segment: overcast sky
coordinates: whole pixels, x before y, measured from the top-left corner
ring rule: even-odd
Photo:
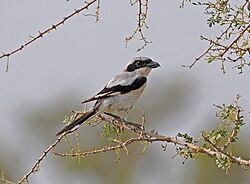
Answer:
[[[161,67],[151,73],[146,91],[136,106],[139,111],[142,107],[149,114],[148,119],[149,123],[153,121],[155,117],[161,115],[161,119],[155,120],[168,123],[158,123],[147,125],[152,128],[156,128],[168,135],[174,136],[179,132],[188,132],[198,135],[200,130],[207,126],[202,123],[209,115],[214,116],[215,109],[212,104],[230,104],[239,92],[242,96],[240,102],[246,112],[250,111],[249,78],[249,69],[245,67],[245,72],[239,76],[237,70],[232,70],[230,66],[226,65],[227,72],[225,76],[220,69],[220,63],[208,64],[201,59],[191,70],[180,66],[184,64],[189,64],[206,49],[207,45],[199,40],[199,35],[215,35],[220,32],[219,27],[212,29],[208,28],[202,8],[194,7],[189,4],[183,9],[179,8],[181,2],[161,0],[150,2],[148,18],[147,23],[149,27],[145,32],[146,37],[153,42],[140,52],[135,51],[141,46],[138,36],[129,43],[126,49],[124,42],[125,38],[134,32],[136,25],[137,6],[130,7],[129,1],[119,1],[101,1],[100,20],[97,24],[93,17],[86,17],[82,13],[72,18],[64,25],[30,45],[22,51],[10,57],[9,72],[5,73],[6,59],[0,59],[0,123],[1,127],[0,144],[6,151],[0,151],[0,173],[2,169],[1,164],[11,154],[12,160],[19,160],[23,169],[18,171],[15,177],[21,177],[31,166],[34,161],[48,144],[37,140],[31,140],[34,135],[28,131],[33,130],[39,132],[39,128],[26,129],[28,122],[19,120],[20,114],[29,114],[28,110],[33,108],[37,109],[41,106],[47,105],[55,109],[63,107],[66,112],[80,107],[80,101],[98,92],[113,75],[120,72],[126,65],[129,60],[136,56],[148,56],[160,63]],[[1,0],[0,5],[0,19],[1,23],[0,36],[0,52],[8,52],[18,47],[29,39],[29,35],[35,36],[38,32],[46,29],[59,21],[77,8],[81,7],[83,1],[77,0],[66,1],[58,0],[28,1]],[[34,183],[53,183],[59,175],[62,183],[67,181],[59,171],[54,171],[55,165],[47,168],[41,168],[41,174],[32,176]],[[52,126],[42,128],[52,143],[55,133],[63,126],[58,122],[49,122]],[[159,172],[144,177],[143,182],[135,176],[131,183],[152,183],[154,177],[158,178],[160,184],[164,181],[161,177],[165,173]],[[29,140],[37,146],[37,150],[28,154],[23,153],[21,161],[14,156],[13,152],[24,152],[25,145],[29,144]],[[170,178],[169,183],[180,183],[184,181],[171,171],[165,176]],[[161,112],[152,112],[157,102],[165,102]],[[164,159],[170,159],[171,153],[166,158],[161,155],[152,169],[156,169]],[[180,162],[176,163],[173,159],[171,163],[179,166],[174,165],[181,174],[185,169]],[[77,182],[96,183],[98,179],[85,178]],[[69,106],[58,102],[63,101],[70,102]],[[246,125],[243,132],[247,132],[250,125]],[[15,166],[9,166],[5,171],[11,170]],[[175,89],[181,89],[177,94]],[[140,167],[144,168],[143,161]],[[41,117],[47,116],[40,113]],[[63,119],[63,115],[57,119]],[[182,103],[187,105],[182,107]],[[165,99],[165,91],[167,95]]]

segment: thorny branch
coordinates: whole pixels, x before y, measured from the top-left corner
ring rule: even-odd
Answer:
[[[120,154],[120,149],[123,149],[128,155],[129,151],[128,146],[134,143],[141,142],[145,144],[144,152],[148,143],[159,142],[163,142],[167,144],[172,143],[176,148],[176,155],[182,156],[185,160],[189,158],[197,158],[201,155],[207,155],[216,159],[216,163],[219,168],[228,171],[233,163],[246,167],[250,166],[250,160],[242,159],[244,158],[234,156],[229,147],[237,141],[238,137],[237,137],[241,127],[245,124],[243,120],[243,116],[239,114],[244,110],[238,105],[239,94],[236,99],[230,106],[221,106],[215,105],[221,110],[216,114],[221,120],[220,130],[213,130],[208,132],[202,131],[201,138],[195,140],[190,135],[178,133],[177,137],[172,137],[159,134],[156,130],[148,131],[145,128],[145,116],[143,112],[141,124],[130,122],[120,118],[121,117],[108,113],[104,113],[110,117],[102,115],[97,115],[94,122],[93,120],[85,123],[91,125],[95,123],[93,127],[97,126],[102,122],[106,123],[114,128],[113,130],[116,132],[117,137],[109,140],[109,144],[99,149],[94,148],[94,149],[86,151],[81,151],[79,138],[76,132],[76,142],[77,150],[75,151],[74,147],[67,138],[66,133],[63,134],[58,137],[55,142],[48,147],[37,160],[28,172],[18,181],[16,183],[20,184],[28,182],[30,176],[36,172],[37,172],[41,163],[49,153],[53,151],[53,155],[64,157],[76,157],[80,158],[92,155],[113,151],[117,154]],[[70,153],[60,153],[55,150],[55,148],[62,139],[65,136],[65,141],[69,144],[71,151]],[[74,115],[69,118],[66,118],[68,123],[86,112],[74,111]],[[131,136],[125,139],[122,136],[125,130],[134,133],[135,136]],[[4,173],[0,181],[2,181],[6,184],[11,184],[15,183],[4,178]],[[162,146],[164,152],[166,150],[166,146]],[[107,133],[109,137],[112,133],[112,131]]]
[[[239,106],[238,101],[240,97],[240,95],[237,95],[235,103],[236,103],[235,105],[235,109],[232,115],[233,117],[233,127],[230,134],[227,139],[227,141],[223,147],[222,149],[225,150],[234,142],[235,142],[235,138],[236,138],[239,132],[238,122],[241,120],[240,113],[242,111],[243,111]]]
[[[212,55],[208,52],[216,52],[217,50],[218,54],[217,55],[213,55],[210,59],[209,55],[208,58],[211,60],[208,62],[212,62],[213,59],[217,59],[216,58],[221,60],[221,68],[224,74],[225,72],[225,68],[224,64],[225,60],[225,55],[230,49],[235,50],[243,51],[248,52],[250,51],[250,47],[246,48],[239,48],[239,45],[238,47],[237,42],[243,37],[245,32],[248,31],[249,31],[250,25],[250,23],[249,23],[246,28],[245,28],[240,32],[239,32],[237,37],[227,46],[228,45],[223,45],[218,42],[222,37],[225,33],[226,34],[231,27],[230,26],[214,41],[205,37],[201,36],[201,39],[205,40],[210,42],[210,45],[206,51],[197,58],[195,60],[191,65],[183,65],[181,66],[192,68],[196,63],[198,61],[208,54],[211,56]],[[242,56],[234,60],[232,58],[231,61],[235,62],[241,59],[244,60],[244,57],[243,59]],[[236,52],[238,51],[231,51],[231,53]],[[241,68],[243,67],[238,67],[239,69],[243,69]],[[244,65],[240,65],[238,66],[242,66]],[[242,73],[242,70],[241,71],[240,73]],[[229,56],[228,59],[230,59]],[[244,64],[246,64],[245,62]],[[248,63],[247,65],[249,65]],[[215,47],[217,48],[214,48]]]
[[[250,6],[248,1],[246,0],[242,5],[238,5],[234,2],[227,0],[216,0],[215,3],[210,2],[202,3],[193,3],[194,5],[198,5],[205,6],[205,14],[209,15],[209,18],[207,19],[209,27],[219,24],[220,27],[225,28],[220,35],[213,39],[201,36],[201,40],[207,41],[211,45],[198,57],[197,57],[191,65],[182,65],[182,66],[191,68],[200,60],[205,57],[209,64],[214,61],[221,61],[221,69],[225,74],[225,62],[237,63],[233,68],[237,68],[241,71],[238,73],[243,73],[243,66],[250,66],[249,58],[250,54],[249,39],[250,39],[249,34],[250,29],[249,16],[249,10]]]
[[[14,54],[22,50],[26,47],[40,38],[43,38],[44,35],[51,32],[51,31],[55,30],[61,25],[62,25],[68,20],[72,17],[78,14],[84,10],[88,9],[91,5],[97,1],[98,1],[98,8],[99,8],[99,0],[93,0],[90,2],[85,2],[85,5],[78,9],[76,9],[70,14],[64,17],[63,18],[62,20],[55,24],[52,24],[52,26],[43,31],[38,31],[38,34],[35,36],[28,36],[33,39],[26,42],[22,45],[16,49],[10,52],[6,53],[3,52],[1,56],[0,54],[0,59],[7,57],[8,60],[7,65],[6,71],[8,71],[8,69],[9,57]],[[97,8],[97,13],[99,13],[99,9],[98,10]]]
[[[131,0],[130,1],[131,6],[138,4],[138,20],[137,26],[133,33],[125,39],[126,48],[127,46],[129,41],[131,41],[135,36],[135,35],[139,34],[140,38],[140,39],[143,43],[143,45],[136,51],[141,51],[143,49],[150,43],[152,43],[152,42],[147,40],[146,36],[144,34],[143,29],[145,28],[149,28],[146,23],[146,19],[147,19],[149,3],[148,0],[138,0],[134,1],[134,2]],[[144,3],[142,2],[144,1]]]
[[[81,156],[82,157],[86,156],[93,155],[100,153],[103,153],[116,150],[118,149],[125,148],[126,150],[126,146],[127,146],[133,143],[134,142],[142,141],[142,139],[138,137],[139,138],[130,138],[124,142],[121,143],[115,146],[111,146],[105,147],[101,149],[97,149],[90,151],[83,152],[71,153],[61,153],[55,152],[54,154],[57,156],[66,157],[68,156],[73,157],[77,157]]]
[[[229,160],[233,163],[235,163],[239,165],[246,166],[250,166],[250,160],[245,160],[240,157],[238,157],[231,155],[228,153],[224,151],[219,147],[210,141],[206,136],[207,135],[202,134],[202,136],[206,142],[208,142],[214,149],[216,153],[214,156],[221,157],[221,155],[224,155],[226,158],[231,159]]]
[[[242,74],[244,66],[250,66],[249,58],[250,54],[250,48],[249,43],[250,37],[248,33],[250,32],[249,14],[250,8],[249,1],[247,0],[243,2],[235,2],[227,0],[216,0],[213,2],[208,1],[204,3],[198,2],[192,4],[197,5],[205,6],[205,13],[210,17],[207,19],[209,27],[211,27],[217,24],[221,27],[224,28],[221,34],[214,39],[208,38],[202,35],[200,39],[209,43],[209,47],[189,65],[182,65],[182,66],[191,68],[200,60],[204,58],[210,63],[214,61],[221,61],[221,69],[225,74],[225,61],[237,64],[232,68],[238,68]],[[94,0],[90,2],[85,2],[85,5],[66,16],[62,20],[43,31],[38,31],[37,36],[30,36],[31,40],[27,41],[22,45],[14,50],[7,53],[3,52],[0,56],[0,59],[7,57],[6,71],[8,71],[10,59],[10,56],[22,50],[27,46],[34,42],[59,26],[64,24],[70,18],[86,9],[95,2],[97,2],[96,10],[94,14],[84,14],[87,15],[95,16],[97,21],[99,20],[100,0]],[[130,0],[131,6],[138,5],[138,14],[137,26],[133,33],[124,40],[126,45],[138,34],[143,44],[137,51],[144,49],[152,41],[149,41],[144,34],[145,28],[148,28],[146,21],[148,15],[149,1],[147,0]],[[185,2],[193,2],[190,0],[181,0],[181,4],[180,7],[183,8]]]
[[[5,58],[7,58],[6,71],[7,72],[9,68],[10,56],[11,56],[22,50],[26,47],[34,42],[40,38],[43,38],[44,35],[49,33],[52,31],[57,29],[60,25],[64,25],[65,22],[74,16],[78,14],[84,10],[87,10],[90,6],[96,2],[97,2],[97,5],[96,10],[94,14],[83,14],[86,16],[93,16],[96,18],[96,22],[98,22],[100,18],[100,0],[93,0],[89,2],[85,1],[85,5],[78,9],[76,9],[70,14],[62,18],[62,20],[48,28],[43,31],[38,31],[38,34],[35,36],[28,35],[31,39],[18,47],[18,48],[7,53],[3,52],[2,51],[2,55],[0,55],[0,59]],[[143,0],[136,0],[134,2],[131,0],[130,1],[131,6],[132,6],[137,3],[138,5],[138,22],[137,27],[131,36],[127,37],[125,41],[127,47],[128,42],[133,39],[138,32],[140,36],[140,40],[144,41],[143,42],[143,46],[142,47],[138,49],[138,51],[142,50],[149,43],[152,41],[148,41],[143,32],[143,28],[149,28],[146,24],[146,20],[148,12],[148,4],[149,4],[148,0],[144,0],[145,1],[143,4]]]
[[[233,23],[231,23],[224,32],[222,32],[220,36],[215,39],[217,40],[213,41],[210,41],[210,45],[207,49],[206,51],[205,51],[197,58],[195,60],[191,65],[182,65],[183,67],[187,67],[191,68],[195,65],[197,61],[201,60],[207,53],[208,55],[208,52],[212,50],[215,45],[217,44],[220,39],[222,39],[223,36],[228,33],[228,32],[231,27],[231,24]],[[205,39],[205,37],[201,36],[201,39]]]
[[[36,172],[39,168],[39,166],[41,162],[47,155],[61,140],[65,135],[66,134],[61,134],[63,135],[60,135],[54,143],[49,146],[37,160],[33,166],[32,167],[30,171],[25,175],[23,177],[19,182],[18,180],[18,184],[20,184],[26,181],[28,182],[28,179],[31,174]]]
[[[97,4],[95,13],[93,15],[92,13],[88,14],[83,14],[86,16],[91,16],[95,17],[96,21],[96,24],[100,19],[100,5],[101,1],[100,3],[101,0],[97,0]]]
[[[28,183],[28,180],[31,175],[32,174],[38,172],[40,164],[45,158],[54,147],[55,149],[55,147],[61,140],[65,135],[65,133],[61,135],[60,135],[53,144],[52,144],[44,151],[43,151],[42,155],[38,158],[28,173],[23,176],[20,180],[15,183],[16,182],[7,181],[9,180],[5,179],[3,174],[2,173],[2,178],[0,178],[0,181],[2,181],[7,184],[14,184],[18,183],[16,184]]]
[[[138,142],[142,142],[142,141],[151,143],[154,142],[164,142],[171,143],[188,148],[192,153],[197,153],[206,154],[209,156],[213,157],[217,157],[221,154],[225,155],[227,157],[234,163],[245,166],[250,166],[250,160],[245,160],[239,157],[238,158],[234,156],[230,155],[223,151],[221,149],[214,145],[215,150],[208,149],[197,145],[194,143],[186,142],[188,141],[178,140],[177,138],[161,135],[154,131],[146,131],[141,125],[123,120],[119,117],[115,115],[106,113],[114,118],[113,120],[107,118],[103,116],[98,116],[104,121],[109,122],[109,123],[124,129],[135,132],[137,135],[137,137],[128,139],[124,142],[120,142],[115,146],[110,146],[99,149],[97,149],[89,151],[74,153],[61,153],[55,152],[54,154],[57,156],[67,157],[68,156],[73,157],[77,157],[81,156],[82,157],[95,154],[102,153],[103,153],[116,150],[116,149],[125,148],[126,152],[128,152],[127,146],[133,143]],[[211,142],[206,138],[204,134],[202,134],[202,136],[205,140],[206,141],[211,144]]]

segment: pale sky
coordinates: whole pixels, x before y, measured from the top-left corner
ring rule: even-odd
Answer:
[[[99,91],[113,75],[119,73],[126,65],[129,60],[136,56],[147,56],[159,62],[162,66],[150,75],[146,91],[136,105],[138,113],[143,107],[147,113],[148,127],[158,129],[163,134],[174,136],[179,132],[188,133],[198,136],[202,128],[209,127],[207,119],[215,120],[215,109],[212,104],[230,104],[235,98],[236,94],[240,93],[242,97],[240,101],[242,107],[248,112],[250,108],[249,81],[249,69],[245,68],[244,74],[238,75],[238,70],[231,70],[232,65],[226,65],[227,74],[223,74],[220,69],[220,63],[207,64],[204,60],[199,61],[191,70],[180,66],[184,64],[189,64],[206,49],[207,44],[199,40],[199,35],[215,35],[220,32],[219,28],[209,29],[206,23],[206,17],[202,12],[202,8],[194,7],[187,3],[184,9],[179,8],[180,2],[159,0],[150,3],[147,23],[149,27],[144,34],[153,42],[140,52],[135,51],[141,46],[137,37],[130,42],[126,48],[124,42],[125,38],[131,34],[136,27],[137,6],[130,7],[129,1],[101,1],[100,20],[97,24],[93,17],[86,17],[82,13],[72,18],[64,25],[30,45],[22,51],[10,57],[9,72],[5,73],[6,59],[0,59],[0,82],[1,86],[0,95],[0,124],[2,128],[0,135],[0,146],[4,151],[0,153],[0,173],[4,169],[6,174],[17,167],[16,174],[13,174],[16,179],[26,173],[45,148],[55,139],[55,134],[63,125],[59,122],[49,122],[28,128],[32,123],[20,118],[24,114],[30,116],[29,111],[33,109],[37,110],[45,106],[55,109],[59,108],[67,114],[71,110],[81,108],[80,102]],[[40,1],[36,0],[32,1],[26,0],[19,2],[12,0],[1,0],[0,5],[0,19],[1,23],[0,36],[0,52],[7,52],[15,49],[29,39],[29,35],[34,35],[56,23],[64,16],[81,7],[83,1],[44,0]],[[168,153],[162,153],[159,145],[151,148],[157,155],[147,156],[145,163],[142,156],[136,170],[136,174],[131,178],[130,183],[163,183],[167,177],[169,183],[178,184],[186,181],[179,174],[183,175],[193,163],[190,161],[183,166],[180,159],[171,159],[174,153],[174,147],[169,146]],[[49,156],[40,169],[39,173],[31,176],[31,183],[70,183],[68,179]],[[74,183],[101,183],[95,172],[79,173],[74,170],[70,176],[75,177]],[[1,164],[6,161],[10,163],[8,167],[2,168]],[[150,171],[142,170],[148,167],[147,162],[151,163]],[[243,133],[248,131],[250,126],[246,124]],[[34,138],[33,130],[38,133],[38,137]],[[47,114],[39,114],[41,118],[46,118]],[[58,121],[63,120],[64,116],[60,115]],[[149,172],[158,168],[160,172]],[[137,174],[144,174],[142,179]],[[46,134],[42,139],[39,135]],[[154,110],[160,107],[162,111]],[[245,119],[249,121],[249,115]],[[61,158],[59,162],[65,162]],[[190,179],[190,184],[194,180]]]

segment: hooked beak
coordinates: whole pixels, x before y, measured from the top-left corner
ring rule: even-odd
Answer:
[[[150,62],[147,66],[147,67],[154,68],[160,67],[160,64],[157,62],[154,61]]]

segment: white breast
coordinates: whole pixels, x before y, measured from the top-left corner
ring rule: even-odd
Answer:
[[[146,82],[142,87],[138,89],[125,94],[121,94],[117,96],[107,98],[102,101],[100,106],[99,107],[100,111],[104,112],[108,112],[115,113],[123,111],[129,111],[141,95],[144,90],[146,86]]]

